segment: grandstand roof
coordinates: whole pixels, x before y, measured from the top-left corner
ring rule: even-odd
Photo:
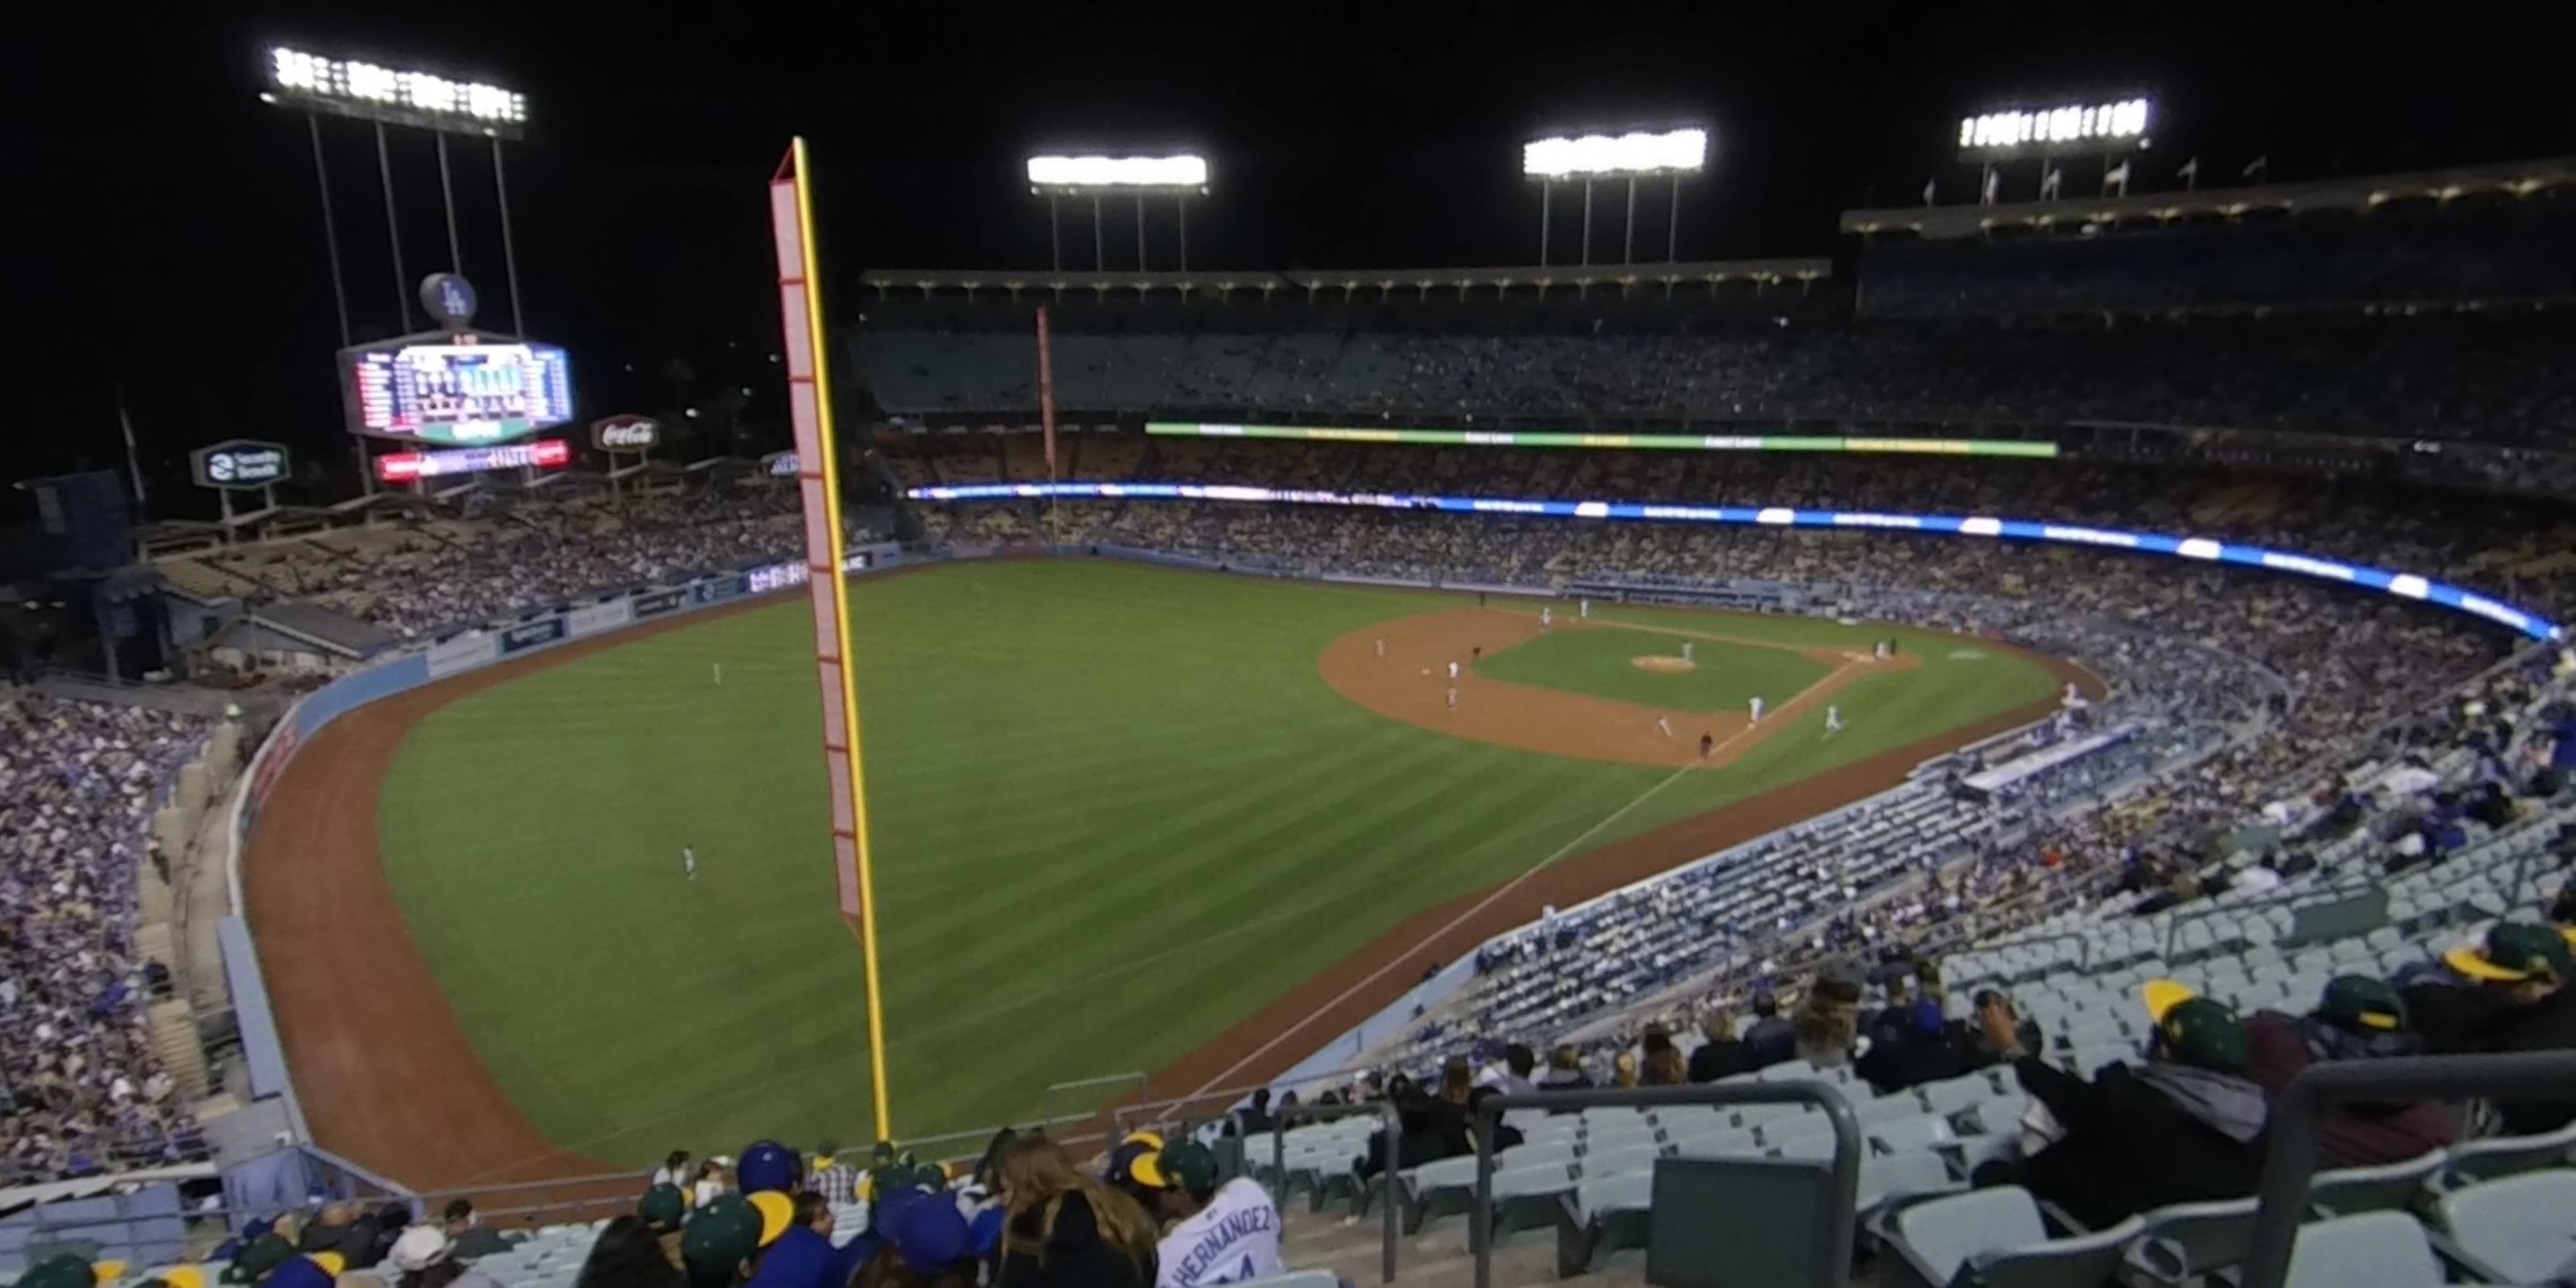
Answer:
[[[864,273],[862,281],[882,293],[999,290],[1015,293],[1039,289],[1060,295],[1068,291],[1172,293],[1298,290],[1313,294],[1333,289],[1344,293],[1451,290],[1532,288],[1536,290],[1694,286],[1733,283],[1813,282],[1831,276],[1831,261],[1820,257],[1615,265],[1532,265],[1515,267],[1289,270],[1212,270],[1192,272],[1130,272],[889,269]]]
[[[2445,202],[2470,195],[2501,194],[2519,197],[2547,189],[2576,187],[2576,156],[2297,183],[2214,188],[2193,192],[2161,192],[1982,205],[1963,204],[1850,210],[1841,214],[1841,232],[1867,235],[1908,231],[1928,240],[1975,237],[1997,228],[2045,228],[2051,226],[2229,217],[2268,210],[2293,214],[2329,210],[2360,214],[2391,202],[2417,200]]]

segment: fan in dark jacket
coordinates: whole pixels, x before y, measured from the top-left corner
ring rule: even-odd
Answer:
[[[1397,1166],[1400,1171],[1442,1159],[1467,1155],[1472,1149],[1463,1114],[1415,1091],[1400,1104],[1398,1114],[1401,1131],[1397,1143]],[[1384,1127],[1372,1133],[1365,1153],[1354,1161],[1354,1171],[1364,1181],[1376,1176],[1382,1170],[1386,1144]]]
[[[2331,980],[2316,1011],[2297,1018],[2264,1011],[2247,1020],[2249,1052],[2246,1075],[2275,1100],[2298,1074],[2317,1062],[2377,1059],[2417,1054],[2423,1049],[2420,1035],[2407,1031],[2405,1003],[2382,981],[2358,975]],[[2460,1131],[2451,1109],[2436,1100],[2419,1100],[2392,1104],[2339,1104],[2329,1109],[2322,1124],[2321,1166],[2364,1166],[2408,1161],[2455,1142]]]
[[[2423,983],[2407,989],[2404,997],[2410,1016],[2434,1054],[2489,1053],[2576,1049],[2576,958],[2567,933],[2548,925],[2506,922],[2492,926],[2483,942],[2459,945],[2446,952],[2443,961],[2463,984]],[[2552,1131],[2576,1121],[2576,1098],[2504,1101],[2496,1105],[2504,1134],[2523,1135]]]
[[[1795,1029],[1791,1022],[1781,1016],[1778,998],[1768,991],[1755,993],[1750,1003],[1757,1021],[1742,1035],[1749,1069],[1756,1071],[1792,1058],[1795,1053]]]
[[[1734,1022],[1731,1014],[1721,1011],[1710,1015],[1703,1023],[1704,1042],[1691,1053],[1687,1068],[1689,1080],[1694,1083],[1709,1083],[1750,1071],[1751,1067],[1748,1045],[1734,1036]]]
[[[1964,1026],[1948,1023],[1941,1001],[1927,996],[1914,1002],[1903,1029],[1883,1029],[1871,1049],[1856,1062],[1855,1069],[1881,1096],[1961,1076],[1994,1063],[1996,1058]]]
[[[2019,1184],[2095,1230],[2166,1204],[2240,1197],[2253,1193],[2258,1181],[2268,1107],[2262,1089],[2243,1076],[2248,1047],[2244,1027],[2230,1009],[2170,981],[2156,981],[2145,989],[2156,1032],[2146,1064],[2106,1066],[2091,1083],[2050,1065],[2022,1048],[2015,1016],[2000,1006],[1980,1017],[1988,1038],[2012,1064],[2024,1090],[2044,1105],[2064,1133],[2054,1143],[2016,1163],[1993,1163],[1977,1169],[1977,1184]]]

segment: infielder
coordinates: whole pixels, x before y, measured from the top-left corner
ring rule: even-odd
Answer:
[[[1825,719],[1825,730],[1828,735],[1841,731],[1843,726],[1838,706],[1829,705]]]
[[[1663,716],[1657,716],[1656,726],[1664,737],[1671,738],[1673,734],[1668,718]]]
[[[1762,696],[1756,695],[1751,698],[1749,703],[1751,724],[1757,725],[1761,719],[1766,705]]]
[[[1543,630],[1552,625],[1552,606],[1543,606],[1540,623]]]
[[[1386,654],[1385,644],[1383,638],[1379,638],[1374,641],[1375,649],[1375,655],[1379,658],[1384,658]]]
[[[1460,664],[1454,660],[1447,663],[1447,677],[1453,683],[1459,678],[1460,670]]]
[[[683,844],[682,855],[684,874],[687,880],[693,881],[696,873],[697,865],[692,846]]]
[[[1694,657],[1694,642],[1684,641],[1681,656],[1684,661],[1692,661]]]
[[[1446,690],[1447,707],[1453,710],[1457,708],[1459,699],[1458,689],[1453,685]]]

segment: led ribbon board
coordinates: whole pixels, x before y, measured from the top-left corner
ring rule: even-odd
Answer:
[[[1176,500],[1298,504],[1470,514],[1795,527],[1872,529],[2062,543],[2155,554],[2298,574],[2437,605],[2475,616],[2541,641],[2566,638],[2561,626],[2532,611],[2421,575],[2212,539],[1996,517],[1815,510],[1780,507],[1713,506],[1547,499],[1506,499],[1406,493],[1361,493],[1200,484],[1070,482],[916,487],[906,492],[915,501],[960,502],[1030,499]]]
[[[1635,450],[1836,452],[2056,458],[2059,446],[2051,441],[1822,436],[1764,436],[1448,430],[1442,429],[1271,426],[1184,422],[1148,422],[1148,435],[1519,448],[1577,448]]]

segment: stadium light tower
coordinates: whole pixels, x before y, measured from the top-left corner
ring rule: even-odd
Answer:
[[[1706,129],[1686,128],[1656,133],[1633,132],[1617,136],[1598,134],[1538,139],[1524,144],[1523,167],[1524,177],[1540,182],[1542,195],[1539,265],[1548,264],[1553,188],[1558,181],[1581,180],[1584,194],[1581,263],[1589,266],[1594,183],[1605,178],[1626,178],[1626,209],[1622,264],[1634,263],[1634,228],[1638,179],[1662,176],[1669,180],[1667,263],[1676,260],[1679,183],[1684,175],[1699,173],[1705,167],[1709,141]]]
[[[500,86],[354,58],[334,58],[279,44],[266,49],[261,101],[305,114],[321,208],[341,350],[353,346],[350,308],[330,190],[320,116],[327,114],[371,123],[386,217],[394,293],[404,332],[411,331],[414,283],[404,263],[386,127],[428,130],[435,136],[451,274],[463,272],[449,145],[450,135],[484,138],[489,141],[513,334],[525,334],[502,143],[522,138],[529,114],[525,95]],[[361,487],[372,494],[375,480],[362,438],[358,444]]]
[[[2036,108],[2007,107],[1963,117],[1958,124],[1959,156],[1980,165],[1980,204],[1995,204],[1999,186],[1998,167],[2007,162],[2034,157],[2040,161],[2040,200],[2052,200],[2060,195],[2064,175],[2055,158],[2098,151],[2103,157],[2102,185],[2106,195],[2115,189],[2125,197],[2130,177],[2126,160],[2115,161],[2124,151],[2148,149],[2154,113],[2150,97],[2138,96]]]
[[[1205,196],[1209,187],[1209,167],[1204,157],[1190,152],[1159,155],[1035,155],[1026,160],[1026,175],[1032,193],[1045,196],[1048,202],[1052,269],[1061,273],[1060,200],[1068,196],[1088,196],[1093,210],[1094,271],[1105,271],[1103,198],[1111,195],[1131,195],[1135,202],[1137,238],[1137,272],[1147,268],[1145,213],[1148,196],[1172,196],[1177,216],[1179,268],[1187,271],[1187,201],[1192,195]]]

